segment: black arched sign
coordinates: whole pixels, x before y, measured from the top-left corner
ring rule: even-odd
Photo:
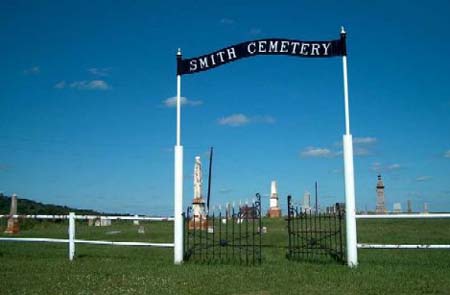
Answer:
[[[177,75],[191,74],[208,70],[239,59],[249,57],[260,55],[286,55],[299,57],[318,58],[341,56],[346,55],[346,41],[345,34],[341,34],[341,38],[336,40],[326,41],[305,41],[285,39],[262,39],[253,41],[249,41],[230,46],[205,55],[188,59],[184,59],[179,55],[177,58]]]

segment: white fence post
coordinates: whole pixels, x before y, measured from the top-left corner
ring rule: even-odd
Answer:
[[[75,251],[75,213],[71,212],[69,214],[69,226],[68,230],[69,240],[69,260],[72,261],[74,257]]]

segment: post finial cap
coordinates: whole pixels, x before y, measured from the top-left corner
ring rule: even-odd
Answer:
[[[178,56],[181,56],[182,55],[181,50],[181,48],[178,48],[177,53]]]

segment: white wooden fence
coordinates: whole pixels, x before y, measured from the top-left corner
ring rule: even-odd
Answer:
[[[67,215],[0,215],[0,219],[5,218],[32,219],[61,219],[69,219],[68,234],[68,239],[46,238],[31,238],[9,237],[0,237],[0,241],[17,242],[38,242],[61,243],[68,243],[69,249],[69,259],[72,261],[75,255],[75,243],[84,244],[107,245],[122,246],[140,246],[163,247],[174,248],[174,243],[160,243],[138,242],[98,241],[100,240],[83,240],[75,238],[76,231],[75,230],[75,221],[78,220],[100,219],[117,220],[123,220],[156,221],[173,221],[174,217],[158,217],[136,216],[107,216],[85,215],[76,215],[72,212]]]
[[[356,215],[356,219],[427,219],[446,218],[450,218],[450,213],[426,213],[422,214],[390,214],[370,215],[364,214]],[[357,248],[368,249],[450,249],[450,244],[437,245],[411,244],[375,244],[361,243],[357,243]]]

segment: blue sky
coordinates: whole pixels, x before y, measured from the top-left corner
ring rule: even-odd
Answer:
[[[355,160],[356,202],[358,208],[374,209],[376,177],[380,172],[385,180],[388,209],[397,201],[405,208],[407,199],[412,199],[414,210],[421,210],[424,201],[432,211],[450,211],[450,54],[450,5],[448,1],[378,1],[369,5],[363,1],[340,1],[317,4],[312,1],[234,1],[198,1],[194,4],[184,1],[62,1],[2,1],[0,5],[0,111],[0,191],[40,201],[105,211],[163,215],[173,213],[173,146],[175,142],[175,110],[169,102],[176,92],[175,53],[180,46],[185,57],[194,57],[243,41],[272,37],[310,40],[338,38],[340,25],[344,25],[348,33],[348,55],[351,129],[354,138]],[[344,129],[344,115],[341,59],[305,59],[282,56],[261,56],[225,65],[210,71],[182,77],[182,94],[186,99],[182,112],[182,143],[185,149],[185,207],[193,195],[192,180],[194,157],[200,154],[207,174],[207,152],[210,145],[215,147],[212,204],[223,204],[229,201],[250,200],[255,193],[268,194],[271,180],[277,180],[283,210],[288,193],[299,201],[305,191],[313,191],[315,179],[319,181],[320,202],[325,205],[344,199],[341,146]]]

